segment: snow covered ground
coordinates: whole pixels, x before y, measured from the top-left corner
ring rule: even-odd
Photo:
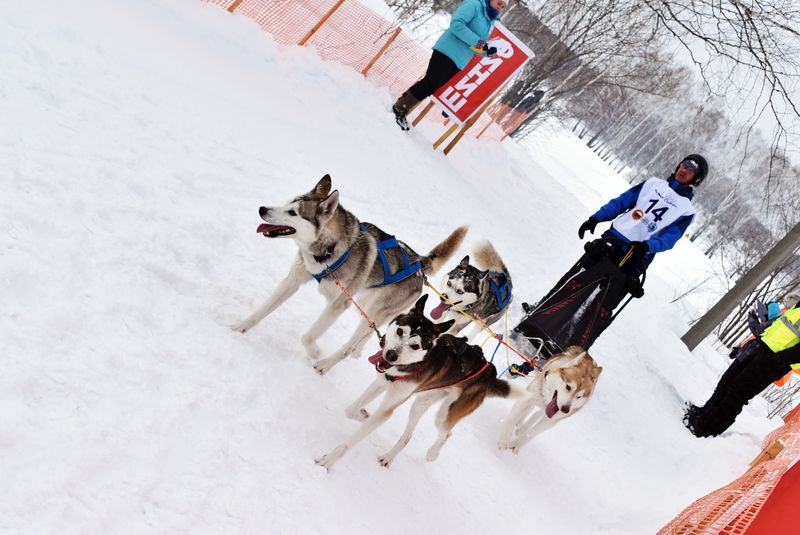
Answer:
[[[517,299],[510,322],[519,318],[519,301],[538,299],[582,251],[575,229],[593,210],[627,186],[568,132],[553,125],[521,145],[464,140],[447,158],[429,148],[435,125],[403,134],[390,117],[391,94],[344,67],[321,62],[310,49],[279,47],[251,21],[204,3],[173,0],[88,0],[78,4],[44,0],[17,4],[0,18],[0,222],[0,360],[0,532],[37,534],[138,533],[373,534],[448,533],[653,534],[689,502],[739,476],[759,449],[761,437],[778,423],[764,419],[763,403],[754,403],[723,438],[698,440],[679,422],[684,399],[704,400],[727,362],[707,343],[691,354],[678,339],[705,296],[668,302],[705,275],[705,258],[688,242],[659,257],[649,272],[645,298],[631,304],[591,351],[605,368],[594,399],[582,412],[531,443],[520,455],[495,450],[495,441],[509,403],[493,399],[458,427],[435,464],[423,460],[435,436],[431,415],[424,419],[410,445],[388,470],[375,462],[403,430],[405,410],[347,455],[329,474],[312,462],[359,425],[344,418],[342,409],[360,393],[375,373],[365,359],[345,361],[323,378],[313,372],[298,339],[324,304],[311,283],[247,335],[234,334],[228,326],[253,311],[285,274],[296,250],[291,240],[267,240],[255,232],[259,205],[284,202],[330,172],[345,207],[425,252],[458,225],[471,224],[467,242],[490,238],[512,271]],[[357,322],[356,313],[348,312],[321,341],[330,350],[343,341]]]

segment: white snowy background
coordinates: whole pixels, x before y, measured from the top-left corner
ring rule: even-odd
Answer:
[[[706,277],[707,261],[688,240],[658,257],[649,272],[645,297],[631,304],[591,350],[605,370],[590,405],[514,455],[494,447],[509,402],[492,399],[456,428],[437,462],[427,463],[423,455],[436,436],[431,413],[422,421],[410,445],[387,470],[375,459],[393,444],[405,424],[405,409],[326,473],[313,462],[356,428],[342,412],[375,374],[365,359],[347,360],[322,377],[314,373],[298,339],[324,305],[312,283],[245,336],[227,327],[257,308],[288,270],[296,248],[291,240],[269,240],[256,233],[258,206],[281,203],[310,189],[323,174],[330,172],[344,207],[425,253],[458,225],[471,224],[470,234],[452,264],[478,239],[490,238],[513,273],[516,299],[509,322],[517,322],[522,301],[536,301],[582,253],[576,230],[585,217],[629,186],[564,129],[551,124],[521,144],[463,140],[447,158],[430,148],[441,128],[431,124],[405,134],[393,123],[389,92],[344,67],[320,61],[313,49],[278,46],[250,20],[202,2],[170,0],[85,0],[81,3],[44,0],[16,3],[0,19],[0,532],[19,534],[181,533],[358,534],[456,533],[653,534],[693,500],[739,476],[759,450],[761,438],[780,422],[767,420],[762,400],[749,406],[728,433],[716,439],[695,439],[680,424],[683,401],[704,401],[729,361],[706,342],[692,354],[678,339],[712,296],[698,293],[672,304],[670,300]],[[330,352],[348,337],[359,317],[350,310],[320,342]],[[495,361],[506,365],[502,348]]]

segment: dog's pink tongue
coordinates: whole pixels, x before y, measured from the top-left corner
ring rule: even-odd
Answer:
[[[548,418],[552,418],[558,411],[557,396],[557,391],[551,400],[548,404],[545,409],[545,413]]]
[[[383,360],[382,350],[378,350],[376,353],[369,357],[368,358],[368,362],[369,362],[374,365],[376,365],[382,360]]]
[[[374,365],[378,371],[383,372],[390,368],[391,365],[383,356],[382,350],[379,350],[378,352],[368,358],[368,362]]]
[[[282,227],[279,226],[266,224],[267,223],[263,223],[259,225],[257,229],[257,233],[264,234],[262,233],[267,233],[271,231]]]
[[[440,302],[440,304],[433,309],[430,314],[432,319],[438,320],[446,310],[450,308],[449,304],[444,302]]]

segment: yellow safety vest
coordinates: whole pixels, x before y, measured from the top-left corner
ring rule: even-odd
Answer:
[[[777,352],[787,349],[800,343],[800,308],[792,308],[774,320],[772,324],[761,334],[761,339],[773,352]],[[790,365],[794,369],[800,369],[800,362]]]

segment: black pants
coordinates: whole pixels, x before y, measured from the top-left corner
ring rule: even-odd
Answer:
[[[408,91],[420,102],[434,93],[460,71],[451,58],[436,50],[434,50],[428,65],[427,70],[423,78],[410,87]]]
[[[721,377],[713,394],[703,407],[698,409],[698,416],[694,423],[695,435],[700,436],[716,436],[728,429],[748,402],[775,381],[782,377],[791,370],[790,362],[779,353],[774,353],[760,340],[756,339],[743,348],[738,356]]]
[[[587,269],[593,266],[604,258],[593,258],[587,253],[582,256],[578,261],[556,284],[539,302],[542,302],[550,297],[559,289],[571,278],[582,270]],[[632,262],[628,261],[621,269],[629,278],[634,278],[638,279],[646,270],[646,266],[639,262]],[[618,247],[614,247],[609,256],[614,263],[619,264],[627,253],[627,248]],[[622,292],[615,301],[608,301],[608,310],[614,310],[628,294]]]

